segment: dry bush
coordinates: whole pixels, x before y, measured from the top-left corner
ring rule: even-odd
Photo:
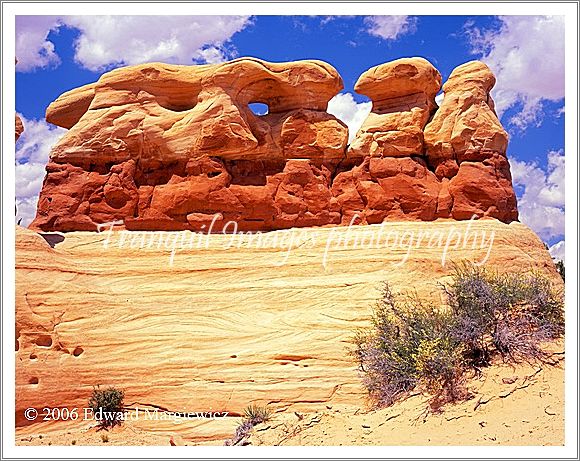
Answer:
[[[402,301],[396,298],[387,283],[374,310],[371,329],[356,332],[354,354],[358,360],[365,386],[378,406],[387,406],[407,396],[411,390],[424,391],[432,395],[431,403],[432,409],[438,409],[446,403],[462,400],[469,397],[465,384],[467,374],[489,364],[493,356],[498,355],[508,362],[543,360],[546,356],[541,346],[543,342],[562,336],[564,329],[563,304],[562,296],[547,278],[536,273],[514,273],[501,275],[472,265],[463,264],[455,267],[452,284],[442,287],[448,296],[448,306],[437,307],[423,302],[417,297],[405,297]]]

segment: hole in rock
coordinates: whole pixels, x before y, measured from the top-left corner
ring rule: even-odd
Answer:
[[[33,353],[32,354],[31,353],[29,357],[30,359],[31,360],[35,360],[37,359],[37,355]]]
[[[220,175],[222,173],[218,171],[213,171],[208,173],[207,172],[207,177],[209,178],[213,178]]]
[[[78,346],[72,351],[73,356],[77,357],[81,355],[84,351],[84,349],[82,347]]]
[[[233,354],[235,355],[231,355],[230,358],[237,358],[237,355]]]
[[[248,106],[251,111],[256,115],[259,116],[263,116],[268,114],[269,112],[269,108],[267,104],[256,102],[252,103],[249,103]]]
[[[39,378],[37,377],[31,377],[28,382],[30,383],[28,384],[38,384],[39,382]]]
[[[50,335],[42,335],[38,337],[36,341],[36,345],[43,347],[51,347],[52,345],[52,339]]]

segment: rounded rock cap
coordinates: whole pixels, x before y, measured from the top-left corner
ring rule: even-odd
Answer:
[[[474,60],[461,65],[455,68],[451,73],[448,79],[443,86],[444,93],[451,92],[457,89],[464,91],[469,88],[474,87],[480,87],[487,93],[493,88],[496,82],[495,76],[489,67],[484,63],[480,61]]]
[[[423,92],[432,98],[440,91],[442,80],[440,73],[428,60],[418,57],[399,59],[370,68],[360,76],[355,86],[355,91],[360,94],[365,95],[375,101],[393,98]]]

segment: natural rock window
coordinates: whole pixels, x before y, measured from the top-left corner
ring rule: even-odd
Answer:
[[[253,113],[258,116],[263,116],[268,114],[269,112],[269,108],[267,104],[255,102],[256,103],[252,103],[248,104],[248,106],[252,112]]]

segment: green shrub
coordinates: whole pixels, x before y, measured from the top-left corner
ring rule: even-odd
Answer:
[[[99,425],[104,428],[111,427],[121,423],[123,421],[124,399],[124,392],[113,387],[102,390],[98,386],[93,389],[92,397],[89,400],[88,405],[93,411],[95,418],[99,421]]]
[[[448,305],[439,307],[424,303],[416,297],[405,297],[402,302],[394,296],[389,286],[385,284],[381,297],[374,310],[371,329],[356,332],[354,352],[363,375],[363,381],[372,399],[380,406],[387,406],[408,395],[411,390],[426,391],[432,395],[431,406],[435,409],[446,403],[463,399],[469,396],[464,384],[466,373],[488,364],[495,354],[507,361],[541,360],[546,356],[541,347],[542,342],[555,338],[563,334],[564,323],[562,298],[547,278],[535,273],[498,274],[470,265],[460,265],[455,268],[452,283],[443,287],[448,296]]]
[[[451,334],[452,322],[448,311],[435,309],[431,304],[425,304],[416,298],[411,298],[402,303],[397,301],[389,286],[385,284],[380,299],[375,308],[372,321],[374,327],[369,331],[359,331],[355,339],[356,349],[355,354],[358,358],[363,375],[364,383],[373,399],[381,406],[389,406],[412,390],[419,386],[437,395],[457,393],[460,387],[462,350],[461,345]]]

